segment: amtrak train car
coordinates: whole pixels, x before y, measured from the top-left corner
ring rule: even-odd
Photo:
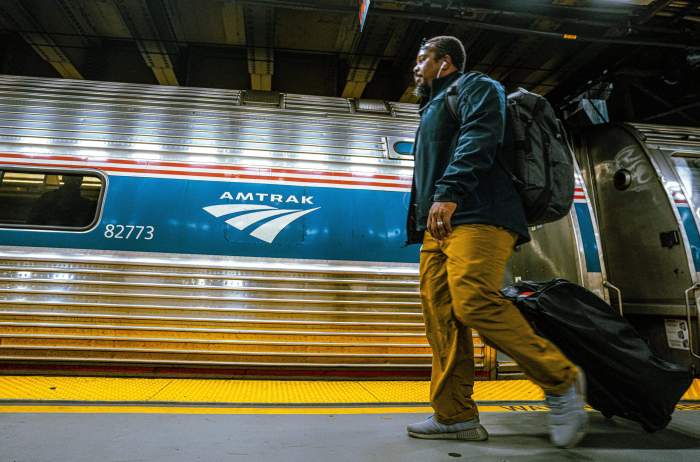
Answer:
[[[696,376],[700,368],[699,318],[700,296],[700,237],[698,230],[700,219],[700,130],[696,128],[638,124],[596,125],[576,135],[576,152],[585,182],[589,187],[595,212],[602,229],[601,242],[610,285],[617,287],[611,293],[611,297],[622,313],[650,343],[655,351],[667,359],[695,368]]]
[[[0,76],[0,365],[4,371],[119,374],[322,376],[326,375],[428,377],[432,354],[425,338],[418,293],[418,246],[406,247],[404,226],[412,176],[412,143],[418,120],[416,105],[265,92],[221,90]],[[565,276],[603,294],[604,275],[597,229],[584,184],[579,181],[576,206],[566,220],[533,230],[533,242],[519,251],[513,261],[513,278]],[[508,363],[474,335],[477,376],[493,378],[513,372]]]

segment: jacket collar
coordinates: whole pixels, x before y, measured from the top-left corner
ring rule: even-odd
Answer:
[[[460,71],[456,71],[446,76],[438,78],[433,79],[432,84],[430,99],[432,99],[455,81],[464,74]]]

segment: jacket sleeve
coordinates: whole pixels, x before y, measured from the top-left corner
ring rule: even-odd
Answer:
[[[499,83],[482,77],[472,83],[462,86],[457,99],[460,124],[453,156],[443,175],[436,183],[436,188],[433,200],[437,202],[457,202],[460,197],[468,196],[478,185],[479,172],[488,171],[492,167],[501,144],[503,143],[506,111],[505,93]]]

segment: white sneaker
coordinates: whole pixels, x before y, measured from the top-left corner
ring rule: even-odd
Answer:
[[[546,395],[546,403],[550,407],[549,422],[550,439],[555,446],[563,448],[571,448],[578,444],[585,435],[587,426],[588,417],[584,409],[586,388],[585,381],[585,376],[582,370],[579,368],[577,377],[573,385],[562,395]]]
[[[472,441],[483,441],[488,439],[488,434],[484,427],[480,424],[478,417],[466,421],[448,425],[438,422],[434,415],[421,422],[408,425],[407,428],[408,435],[415,438],[430,439],[452,439]]]

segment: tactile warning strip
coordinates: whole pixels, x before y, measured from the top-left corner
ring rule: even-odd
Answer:
[[[377,404],[419,406],[427,404],[429,400],[429,382],[421,381],[291,381],[269,380],[214,380],[63,377],[22,376],[0,376],[0,400],[6,403],[19,402],[29,404],[33,401],[153,404],[167,403],[204,405],[208,404],[281,405],[300,405],[319,404],[328,405]],[[538,402],[544,399],[541,389],[527,380],[476,382],[473,399],[484,404],[491,402]],[[700,381],[696,380],[684,396],[683,400],[700,400]]]
[[[116,378],[53,377],[0,376],[0,400],[43,401],[122,402],[154,403],[158,402],[183,403],[360,403],[399,402],[424,403],[428,401],[429,384],[425,382],[365,382],[341,381],[213,380]]]

